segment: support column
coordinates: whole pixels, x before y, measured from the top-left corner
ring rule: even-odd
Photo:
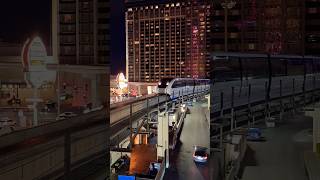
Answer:
[[[320,105],[318,104],[317,103],[316,107],[310,107],[310,109],[306,109],[306,114],[307,116],[311,116],[313,119],[313,152],[318,154],[320,157]]]
[[[236,129],[236,122],[234,122],[235,118],[234,120],[234,87],[232,87],[231,94],[232,94],[231,97],[231,128],[230,126],[231,130],[232,132],[235,127]]]
[[[91,102],[93,107],[97,107],[97,106],[101,105],[101,97],[99,97],[99,87],[98,89],[99,83],[98,85],[99,80],[99,76],[97,75],[93,75],[93,78],[91,78]]]
[[[136,86],[138,87],[138,95],[141,95],[141,86],[140,85]]]
[[[34,94],[33,99],[34,97],[33,102],[33,121],[32,126],[35,127],[33,126],[38,126],[38,108],[37,110],[38,102],[38,89],[36,88],[33,89],[34,93],[33,91]]]
[[[157,147],[157,158],[162,157],[162,158],[166,157],[166,167],[169,167],[169,130],[168,113],[162,113],[158,119],[158,127],[157,131],[158,135],[157,138],[158,142]],[[161,116],[161,121],[160,119]]]

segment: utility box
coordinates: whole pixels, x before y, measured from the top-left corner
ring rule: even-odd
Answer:
[[[267,118],[266,121],[266,125],[268,128],[272,128],[275,127],[275,118],[271,117],[269,118]]]
[[[181,109],[179,108],[172,108],[169,112],[168,110],[169,116],[169,126],[172,127],[177,124],[180,118],[181,114]]]

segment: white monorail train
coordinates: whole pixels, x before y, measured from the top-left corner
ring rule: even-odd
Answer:
[[[210,79],[203,79],[183,78],[163,78],[158,84],[157,92],[160,94],[167,94],[172,99],[176,98],[180,96],[184,96],[202,92],[209,91],[210,89]]]

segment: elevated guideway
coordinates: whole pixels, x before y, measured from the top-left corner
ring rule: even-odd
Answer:
[[[147,112],[153,111],[157,108],[164,109],[165,102],[177,101],[178,98],[171,100],[165,95],[150,95],[152,96],[143,97],[139,99],[133,100],[126,102],[119,103],[111,105],[110,113],[111,135],[111,146],[120,143],[124,139],[129,136],[129,130],[128,128],[130,124],[130,118],[133,124],[138,120],[142,118],[147,114]],[[210,92],[200,92],[194,96],[199,96],[202,94],[206,94]],[[190,96],[184,96],[183,99],[187,99]],[[192,96],[194,95],[189,95]]]
[[[240,126],[249,127],[255,127],[262,124],[264,127],[282,127],[286,120],[285,115],[290,114],[296,116],[299,112],[303,112],[305,107],[320,100],[320,89],[319,82],[320,80],[319,57],[307,56],[275,55],[231,53],[213,53],[212,68],[214,72],[210,73],[218,75],[210,77],[215,82],[211,89],[211,93],[210,136],[210,147],[211,151],[218,159],[220,165],[218,174],[222,175],[227,179],[233,179],[238,173],[239,166],[229,165],[231,161],[225,158],[223,155],[229,152],[225,149],[228,145],[227,137],[237,130]],[[279,173],[270,173],[269,179],[276,178],[271,176]],[[258,175],[258,168],[251,168]],[[270,131],[274,131],[275,128],[271,128]],[[286,132],[282,130],[278,132]],[[271,152],[266,151],[267,154]],[[264,158],[268,156],[263,155]],[[285,137],[281,135],[281,138]]]
[[[0,158],[1,162],[0,169],[0,179],[55,179],[64,176],[73,177],[78,169],[98,160],[107,158],[107,132],[108,127],[106,123],[106,110],[102,110],[73,118],[43,125],[28,129],[21,130],[0,137],[0,150],[1,154]],[[82,172],[83,178],[93,172]]]

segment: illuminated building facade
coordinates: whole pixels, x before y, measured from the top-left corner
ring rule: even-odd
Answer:
[[[130,82],[158,82],[161,78],[178,77],[187,77],[202,78],[207,77],[207,72],[209,72],[209,55],[208,50],[210,46],[209,36],[210,30],[210,26],[211,6],[205,1],[191,1],[180,1],[173,3],[169,2],[165,3],[131,4],[127,6],[126,17],[126,39],[127,45],[126,49],[127,67],[126,72]]]
[[[53,0],[52,2],[53,12],[52,20],[53,30],[53,56],[59,59],[59,64],[86,65],[103,65],[108,64],[109,54],[110,54],[108,45],[109,43],[109,21],[110,7],[108,0]]]
[[[305,10],[305,37],[305,54],[318,55],[320,55],[320,5],[320,0],[305,0],[305,6],[304,4]]]
[[[303,1],[299,0],[292,0],[288,1],[282,0],[265,0],[262,6],[264,9],[263,19],[262,19],[264,23],[262,27],[263,31],[263,42],[265,42],[265,51],[272,54],[279,54],[283,53],[288,54],[296,54],[303,55],[303,40],[302,36],[303,30],[303,12],[302,5]]]
[[[99,127],[106,127],[101,132],[105,133],[105,137],[111,137],[109,134],[110,122],[110,100],[109,96],[110,86],[110,81],[109,77],[110,73],[109,65],[110,61],[110,38],[109,34],[110,30],[110,0],[52,0],[52,56],[59,62],[58,85],[58,92],[60,96],[58,100],[61,104],[62,112],[66,112],[68,108],[81,110],[84,108],[96,108],[102,105],[106,110],[99,122]],[[106,174],[109,180],[109,167],[110,162],[109,143],[109,138],[106,138],[100,143],[104,145],[105,151],[96,156],[106,156],[106,160],[103,168],[107,169]],[[88,122],[88,128],[93,125]],[[71,147],[67,153],[71,154]],[[94,158],[89,162],[97,160]],[[76,171],[78,168],[72,170]]]
[[[303,25],[304,21],[303,16],[303,2],[306,0],[244,0],[242,1],[236,1],[237,3],[232,9],[228,10],[228,52],[247,52],[264,53],[279,54],[283,53],[288,54],[303,54]],[[213,8],[215,9],[212,20],[212,36],[211,40],[212,46],[212,51],[224,51],[224,10],[221,6],[221,4],[216,2]]]

